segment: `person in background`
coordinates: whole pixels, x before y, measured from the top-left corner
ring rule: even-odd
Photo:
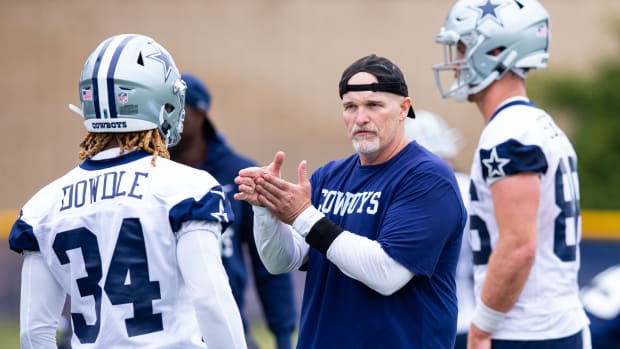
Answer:
[[[56,349],[56,332],[66,298],[70,295],[70,311],[73,330],[71,348],[203,348],[239,349],[246,348],[242,322],[221,260],[220,241],[222,233],[233,217],[231,206],[220,185],[210,174],[170,161],[168,149],[178,142],[183,125],[185,86],[170,54],[149,36],[123,33],[106,39],[89,56],[81,71],[78,90],[82,108],[70,104],[70,109],[82,116],[87,133],[80,145],[80,164],[36,193],[23,207],[10,232],[9,243],[11,249],[24,255],[21,280],[20,319],[21,348]]]
[[[470,180],[469,175],[455,169],[455,162],[462,146],[462,137],[457,130],[449,128],[444,119],[437,114],[424,110],[418,110],[415,119],[407,118],[405,124],[405,135],[409,140],[413,140],[446,161],[454,171],[464,204],[467,210],[469,202],[469,190]],[[467,344],[467,335],[475,306],[472,253],[469,238],[469,221],[464,228],[462,243],[457,266],[456,279],[456,286],[458,305],[457,332],[454,349],[465,349]]]
[[[372,54],[357,60],[344,70],[339,83],[339,95],[342,99],[342,117],[355,153],[343,159],[330,161],[307,178],[307,164],[303,160],[298,167],[298,182],[294,183],[281,179],[280,172],[286,154],[278,151],[268,166],[243,169],[235,180],[239,190],[234,199],[252,202],[255,213],[254,235],[261,258],[270,272],[279,273],[301,269],[306,271],[306,276],[297,349],[318,348],[450,348],[454,345],[457,315],[455,273],[466,214],[453,172],[445,161],[403,136],[406,117],[415,117],[404,76],[399,68],[387,58]]]
[[[246,264],[246,250],[249,255],[249,259],[258,297],[269,328],[275,339],[275,347],[279,349],[291,349],[293,345],[293,335],[296,325],[296,307],[294,299],[294,288],[291,274],[272,275],[266,270],[258,255],[252,234],[253,214],[251,206],[247,202],[232,200],[235,189],[234,180],[240,169],[256,165],[254,161],[234,151],[226,142],[223,135],[217,131],[209,115],[212,100],[208,88],[195,74],[183,74],[182,78],[187,85],[185,104],[185,125],[180,143],[171,150],[171,159],[189,166],[207,171],[221,183],[227,198],[232,201],[232,208],[236,219],[224,232],[222,238],[222,258],[237,305],[241,312],[249,348],[256,348],[257,346],[250,332],[250,326],[245,311],[245,294],[249,273]]]
[[[581,297],[587,314],[591,322],[590,325],[593,349],[620,349],[620,264],[616,264],[605,269],[599,273],[585,286],[581,290]]]
[[[578,274],[580,266],[581,223],[577,156],[569,139],[548,114],[528,99],[525,81],[528,71],[546,67],[549,56],[549,14],[537,0],[460,0],[453,5],[435,40],[444,50],[444,63],[433,66],[441,97],[475,103],[485,124],[472,162],[469,209],[476,298],[477,302],[468,336],[468,348],[521,348],[576,349],[590,348],[589,323],[579,297]]]

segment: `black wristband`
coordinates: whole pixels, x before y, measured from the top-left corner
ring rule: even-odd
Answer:
[[[340,233],[342,233],[344,230],[326,217],[323,217],[313,225],[306,237],[305,240],[310,246],[316,249],[323,254],[326,255],[327,251],[332,243]]]

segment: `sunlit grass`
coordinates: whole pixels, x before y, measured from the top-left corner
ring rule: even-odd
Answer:
[[[0,348],[5,349],[17,349],[20,347],[19,342],[19,328],[18,319],[2,319],[0,322]],[[271,349],[275,348],[275,342],[265,323],[258,322],[253,324],[252,325],[252,331],[254,338],[260,349]]]
[[[14,320],[10,319],[2,319],[0,322],[0,348],[7,349],[16,349],[20,348],[19,341],[19,324],[17,319]]]
[[[264,322],[256,322],[251,325],[251,329],[256,343],[260,349],[275,349],[276,347],[275,340],[273,336]],[[297,331],[293,335],[293,347],[294,349],[297,338]]]

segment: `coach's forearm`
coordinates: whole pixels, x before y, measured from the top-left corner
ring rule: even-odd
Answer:
[[[257,206],[253,206],[254,214],[254,237],[257,249],[262,262],[270,273],[277,274],[293,271],[299,268],[305,261],[309,247],[300,235],[293,233],[291,226],[281,222],[276,218],[265,208]]]
[[[379,243],[362,236],[345,231],[334,240],[327,252],[327,258],[333,263],[346,275],[363,283],[377,292],[383,295],[391,295],[400,289],[411,280],[414,274],[387,254],[381,247]]]
[[[346,275],[365,284],[382,295],[390,295],[404,286],[414,275],[413,273],[388,255],[378,242],[342,229],[326,217],[315,208],[310,206],[294,221],[293,226],[298,233],[303,236],[308,244],[322,253]]]

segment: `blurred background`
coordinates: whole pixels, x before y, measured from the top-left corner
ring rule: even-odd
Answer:
[[[344,157],[352,152],[343,127],[337,85],[341,72],[354,60],[372,52],[390,58],[404,71],[415,109],[428,109],[444,117],[449,124],[461,132],[466,142],[456,166],[467,173],[483,123],[474,106],[440,99],[430,66],[443,61],[441,47],[432,41],[454,1],[440,0],[294,0],[214,1],[182,0],[86,1],[0,0],[0,81],[2,136],[0,140],[0,235],[0,321],[9,324],[8,335],[16,338],[21,257],[9,250],[5,239],[21,205],[43,186],[78,164],[79,144],[85,132],[80,118],[66,108],[69,103],[79,105],[78,78],[85,59],[103,39],[122,32],[149,35],[170,51],[181,71],[197,74],[209,86],[213,99],[210,117],[235,149],[265,165],[279,149],[288,153],[283,176],[294,180],[298,163],[305,158],[311,170],[331,159]],[[551,17],[550,66],[546,70],[532,73],[528,81],[533,101],[548,109],[574,142],[579,154],[585,237],[593,247],[584,248],[584,280],[601,267],[620,260],[618,226],[620,203],[620,139],[620,119],[616,116],[620,107],[620,0],[542,0]],[[253,288],[249,288],[249,307],[255,307]],[[296,275],[300,301],[303,275]]]

